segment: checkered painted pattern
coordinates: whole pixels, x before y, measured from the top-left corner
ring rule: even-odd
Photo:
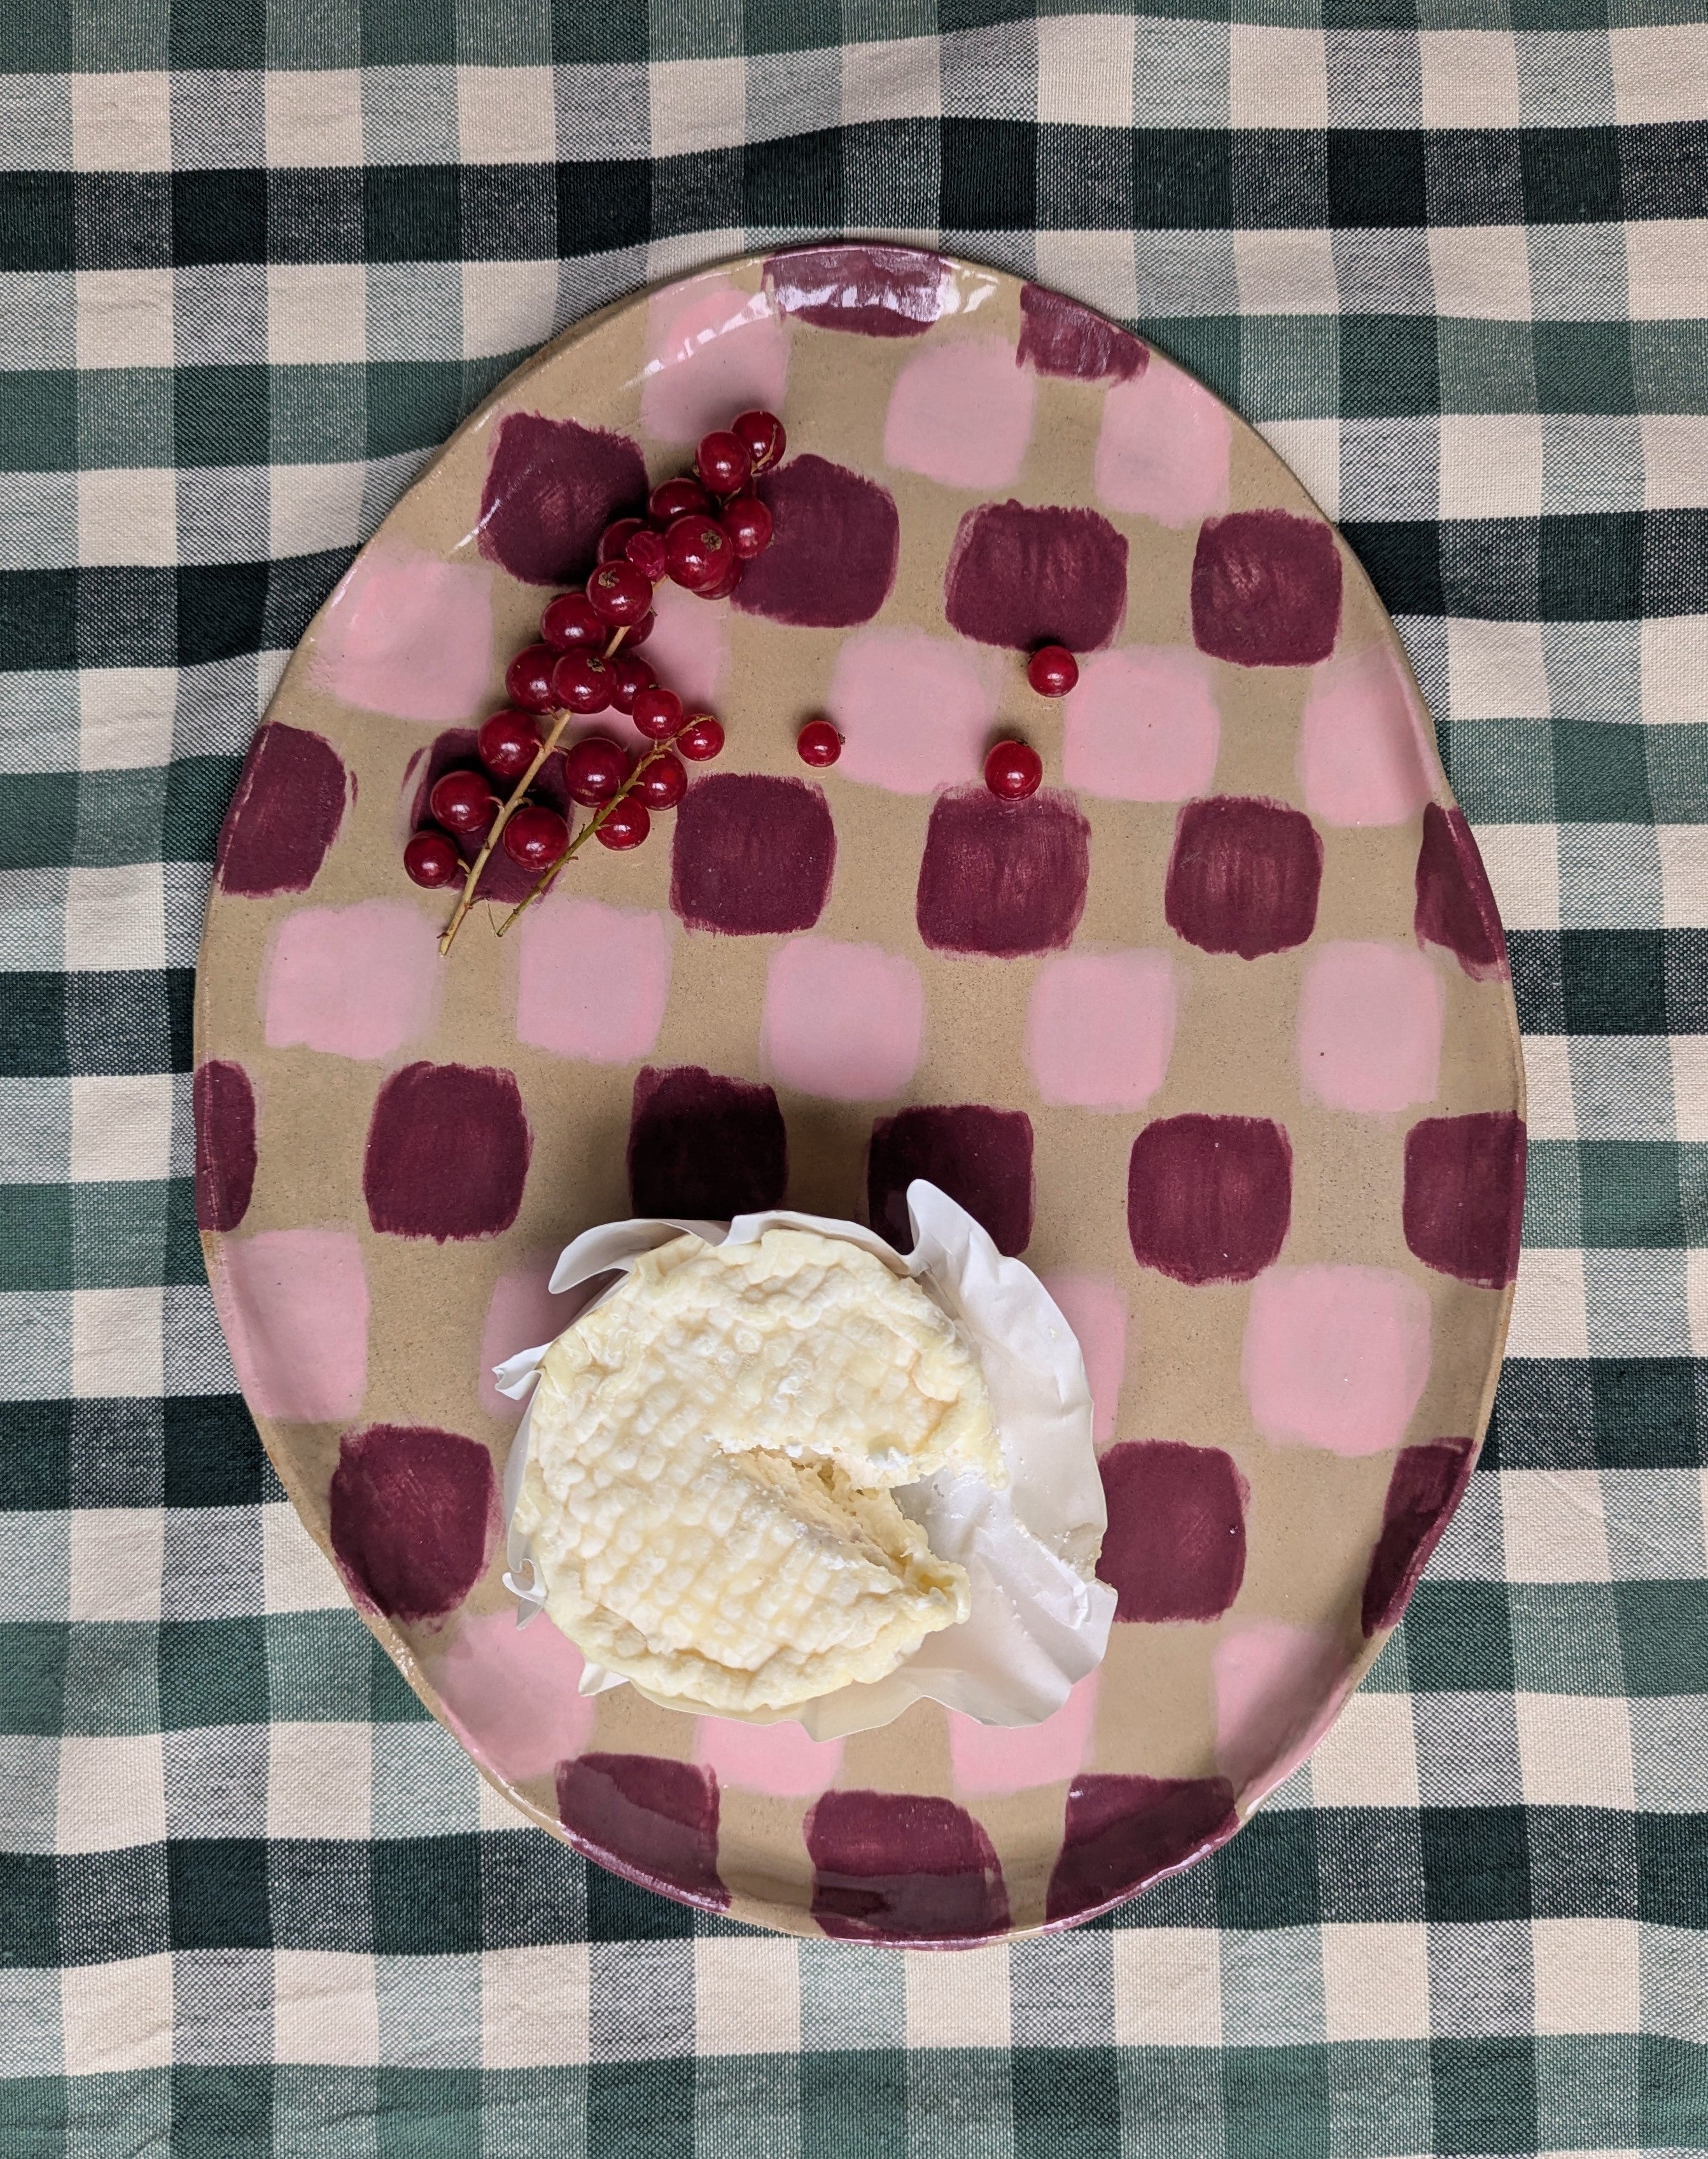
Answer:
[[[1708,2133],[1708,25],[1667,0],[1286,0],[1209,14],[919,0],[294,4],[23,0],[0,13],[0,2136],[8,2154],[877,2155],[1187,2159],[1700,2151]],[[633,1889],[515,1822],[379,1654],[284,1502],[237,1397],[199,1263],[189,1188],[189,990],[212,843],[243,750],[288,650],[357,546],[457,419],[551,330],[642,283],[735,251],[840,232],[886,231],[1013,267],[1137,325],[1259,425],[1343,526],[1400,624],[1509,922],[1532,1099],[1528,1247],[1491,1446],[1398,1636],[1313,1760],[1215,1858],[1079,1933],[945,1958],[757,1936]]]

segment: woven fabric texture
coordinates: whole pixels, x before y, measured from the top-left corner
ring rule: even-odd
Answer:
[[[1708,26],[1674,0],[1281,0],[1255,8],[1026,9],[1002,0],[17,0],[0,11],[0,2146],[10,2159],[1245,2159],[1700,2151],[1708,2139]],[[1137,326],[1256,423],[1343,526],[1398,620],[1509,924],[1530,1089],[1531,1181],[1518,1307],[1490,1447],[1400,1633],[1325,1743],[1227,1850],[1096,1924],[1062,1937],[934,1958],[758,1936],[637,1892],[519,1824],[380,1657],[282,1499],[235,1390],[194,1230],[189,1106],[191,979],[215,836],[245,748],[290,649],[359,545],[458,419],[544,338],[598,304],[738,250],[844,232],[895,234],[1015,269]]]

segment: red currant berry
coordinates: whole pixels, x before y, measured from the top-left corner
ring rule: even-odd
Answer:
[[[706,515],[694,515],[676,519],[667,531],[668,572],[672,580],[691,590],[698,592],[717,581],[732,555],[730,541],[721,526]]]
[[[697,596],[706,599],[717,600],[728,598],[741,581],[744,566],[732,549],[723,570],[710,583],[695,588]]]
[[[634,792],[652,810],[672,809],[681,799],[687,784],[685,767],[675,755],[667,750],[653,760],[639,776]]]
[[[634,534],[643,529],[643,520],[634,517],[628,517],[615,520],[605,527],[599,538],[596,551],[596,562],[601,565],[624,557],[628,542]]]
[[[748,451],[754,474],[770,469],[781,461],[786,448],[786,435],[781,421],[769,411],[754,410],[742,413],[732,422],[731,431]]]
[[[546,644],[561,651],[593,645],[602,647],[608,640],[609,627],[582,591],[561,594],[547,604],[541,619],[541,634]]]
[[[984,769],[985,783],[991,792],[1003,799],[1012,800],[1025,799],[1036,792],[1043,779],[1043,763],[1037,752],[1028,745],[1007,739],[996,744],[987,755]]]
[[[632,712],[635,697],[641,691],[655,685],[655,676],[649,662],[640,656],[624,651],[618,654],[608,662],[613,681],[613,702],[617,709],[626,713]]]
[[[633,723],[642,735],[652,740],[666,740],[675,735],[684,724],[685,713],[681,698],[674,691],[655,685],[638,693],[629,711]]]
[[[1033,688],[1040,695],[1052,698],[1064,697],[1076,686],[1079,673],[1074,654],[1060,645],[1049,645],[1040,649],[1033,655],[1027,665],[1027,678]]]
[[[553,670],[560,655],[547,645],[538,644],[527,647],[511,661],[505,675],[506,692],[512,704],[531,712],[542,712],[552,710],[559,700],[553,686]]]
[[[639,620],[651,609],[653,586],[644,574],[625,558],[607,562],[597,568],[588,580],[587,590],[590,602],[612,626],[624,626]]]
[[[808,722],[801,729],[797,738],[797,751],[802,760],[810,766],[822,768],[834,764],[840,757],[843,739],[833,725],[826,720],[818,719]]]
[[[670,524],[685,515],[706,515],[712,507],[709,498],[696,480],[685,476],[665,480],[652,490],[648,501],[648,516],[655,526],[666,531]]]
[[[737,557],[744,562],[754,558],[768,546],[773,536],[774,521],[770,510],[755,496],[743,493],[725,505],[718,520],[727,535]]]
[[[578,714],[589,715],[607,708],[612,702],[613,679],[611,666],[599,653],[576,650],[557,657],[551,680],[556,702]]]
[[[587,806],[596,806],[614,796],[628,777],[630,763],[627,753],[608,737],[593,736],[584,738],[568,752],[564,763],[567,790],[572,800]]]
[[[507,709],[494,713],[483,723],[477,736],[477,748],[481,762],[494,778],[504,780],[515,780],[526,770],[539,747],[539,735],[531,717],[525,712]]]
[[[650,610],[639,621],[627,628],[624,642],[626,649],[632,650],[644,643],[652,633],[655,624],[655,614]]]
[[[734,433],[727,431],[714,431],[703,437],[698,447],[696,460],[697,475],[707,489],[716,495],[723,496],[735,493],[745,484],[750,474],[752,460],[746,447]]]
[[[640,526],[629,538],[625,549],[626,557],[655,585],[662,581],[667,572],[667,554],[661,535],[648,526]]]
[[[563,853],[568,843],[568,830],[565,819],[556,811],[543,805],[529,803],[518,809],[507,821],[501,841],[507,854],[523,868],[538,872],[550,867]]]
[[[650,815],[645,805],[632,795],[613,806],[596,828],[598,840],[605,847],[617,852],[629,851],[643,844],[650,830]]]
[[[403,859],[407,875],[419,886],[436,889],[449,885],[461,875],[463,866],[453,844],[442,831],[424,831],[416,833],[406,846]]]
[[[496,812],[496,802],[484,774],[463,770],[454,770],[444,773],[434,784],[428,797],[428,814],[448,831],[458,835],[473,835],[484,831]]]
[[[722,724],[712,715],[696,714],[675,738],[675,748],[681,756],[692,761],[706,761],[715,758],[724,747],[725,735]]]

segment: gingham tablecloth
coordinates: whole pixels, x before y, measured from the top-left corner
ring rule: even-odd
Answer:
[[[1708,33],[1682,0],[1274,0],[1258,22],[1205,11],[1033,13],[998,0],[9,0],[0,22],[0,2149],[8,2159],[853,2156],[1084,2159],[1697,2151],[1708,2144],[1708,1630],[1702,1440],[1708,1401]],[[897,232],[1033,275],[1141,328],[1258,424],[1343,524],[1400,621],[1510,924],[1534,1136],[1526,1256],[1493,1442],[1399,1636],[1314,1758],[1219,1857],[1082,1932],[954,1958],[758,1937],[633,1890],[517,1822],[379,1655],[281,1497],[236,1393],[200,1266],[189,1182],[190,983],[214,837],[243,751],[287,652],[358,545],[459,416],[548,334],[598,303],[737,249],[845,231]]]

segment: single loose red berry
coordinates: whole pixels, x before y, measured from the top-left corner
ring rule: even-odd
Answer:
[[[668,574],[673,581],[692,591],[701,591],[718,580],[732,554],[730,541],[720,525],[704,515],[690,515],[674,520],[665,536],[668,557]]]
[[[624,648],[631,650],[644,643],[651,634],[655,626],[656,618],[655,613],[649,611],[639,621],[626,628],[624,643]]]
[[[826,720],[817,719],[807,722],[800,730],[797,738],[797,751],[802,760],[810,766],[822,768],[834,764],[840,757],[843,739],[833,725]]]
[[[510,663],[505,676],[506,692],[512,704],[533,713],[552,710],[560,700],[553,685],[553,670],[559,662],[559,653],[546,644],[536,644],[523,650]]]
[[[458,769],[444,773],[433,785],[428,798],[428,814],[448,831],[459,835],[472,835],[484,831],[496,813],[497,803],[484,774]]]
[[[442,832],[424,830],[415,834],[406,846],[403,859],[407,875],[419,886],[436,889],[449,885],[461,875],[463,867],[454,844]]]
[[[547,604],[541,620],[541,634],[546,643],[559,651],[592,646],[603,647],[610,634],[609,626],[582,592],[562,593]]]
[[[633,723],[642,735],[652,740],[665,740],[675,735],[684,724],[685,712],[681,699],[675,691],[655,685],[638,693],[629,711]]]
[[[738,558],[744,561],[754,558],[769,545],[774,531],[774,520],[769,508],[754,495],[743,493],[726,505],[718,518]]]
[[[1037,792],[1043,778],[1043,763],[1037,752],[1027,744],[1007,739],[996,744],[987,755],[984,769],[985,781],[990,791],[1004,800],[1017,800],[1024,799]]]
[[[613,806],[596,828],[596,836],[603,846],[615,852],[629,851],[643,844],[650,830],[650,817],[647,806],[633,794]]]
[[[493,714],[483,723],[477,736],[477,748],[482,764],[495,779],[514,781],[527,769],[539,747],[539,734],[531,714],[506,708]]]
[[[684,476],[665,480],[653,489],[648,500],[648,516],[655,526],[664,531],[680,517],[688,515],[706,515],[712,507],[705,489],[695,479]]]
[[[603,736],[590,736],[576,744],[567,754],[565,761],[566,785],[572,800],[587,806],[596,806],[614,796],[629,775],[629,757],[613,740]]]
[[[607,526],[600,535],[596,551],[596,562],[601,565],[624,557],[628,543],[635,533],[644,529],[642,519],[632,516],[617,520]]]
[[[650,664],[641,656],[625,651],[619,652],[608,663],[612,673],[613,691],[612,701],[617,710],[632,714],[634,699],[639,692],[655,685],[655,677]]]
[[[1076,686],[1079,673],[1074,654],[1060,645],[1048,645],[1034,652],[1028,663],[1027,676],[1032,686],[1039,695],[1053,698],[1064,697]]]
[[[634,791],[652,810],[672,809],[681,800],[687,785],[686,769],[677,756],[667,750],[651,761],[639,774]]]
[[[716,758],[724,747],[725,735],[722,724],[712,715],[697,713],[675,738],[675,748],[681,756],[691,761],[707,761]]]
[[[628,540],[624,552],[627,557],[655,586],[666,576],[668,558],[662,536],[650,527],[642,526]]]
[[[613,681],[611,666],[599,653],[577,650],[557,656],[552,676],[552,686],[556,703],[579,714],[588,715],[606,709],[612,702]]]
[[[594,570],[587,587],[588,599],[609,624],[624,626],[638,621],[651,609],[653,586],[644,573],[625,558],[607,562]]]
[[[701,439],[696,453],[696,465],[698,476],[708,490],[718,496],[732,495],[745,484],[750,474],[752,459],[744,444],[732,432],[719,430],[709,432]]]
[[[526,803],[512,815],[505,828],[501,841],[507,854],[522,867],[536,872],[542,871],[560,859],[568,843],[568,830],[565,819],[556,811],[541,804]]]
[[[786,448],[786,436],[782,422],[773,413],[762,408],[744,412],[733,420],[730,432],[743,443],[749,456],[754,474],[769,469],[781,461]]]

